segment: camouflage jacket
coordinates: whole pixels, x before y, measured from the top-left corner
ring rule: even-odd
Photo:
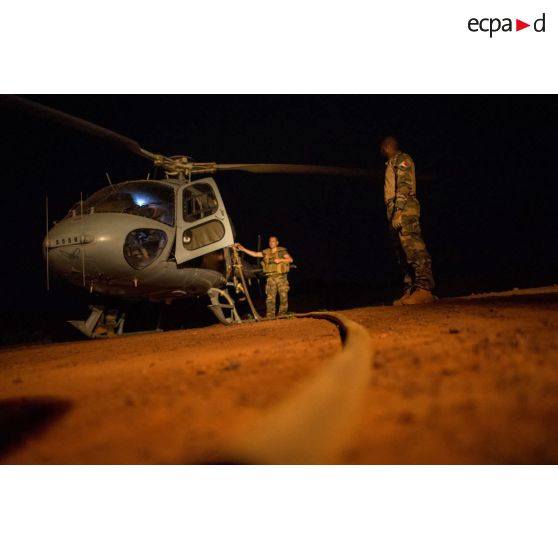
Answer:
[[[278,247],[277,252],[272,252],[270,248],[263,250],[263,255],[262,264],[263,270],[266,275],[288,273],[290,269],[290,263],[284,262],[277,264],[273,261],[276,259],[283,259],[288,253],[287,249],[283,247]]]
[[[416,187],[415,166],[413,160],[409,155],[399,151],[397,154],[390,158],[386,164],[384,191],[384,198],[388,211],[388,215],[392,215],[395,211],[408,210],[418,210],[418,202],[416,198]]]

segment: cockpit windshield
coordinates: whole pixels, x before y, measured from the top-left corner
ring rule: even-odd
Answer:
[[[175,208],[174,203],[175,194],[173,188],[157,182],[149,181],[137,181],[108,186],[98,191],[83,202],[83,214],[96,213],[124,213],[146,217],[171,226],[174,225]],[[80,215],[81,205],[78,201],[71,209],[68,216]]]

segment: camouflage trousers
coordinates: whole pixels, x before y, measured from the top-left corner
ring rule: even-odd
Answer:
[[[390,235],[395,247],[397,258],[404,274],[404,285],[406,290],[410,289],[415,287],[432,291],[434,287],[434,283],[431,258],[422,237],[418,213],[414,211],[407,213],[403,210],[402,223],[401,229],[394,228],[390,220]]]
[[[265,289],[266,295],[266,317],[269,318],[275,317],[276,303],[277,294],[279,294],[279,298],[280,302],[279,307],[279,316],[286,314],[288,309],[288,298],[289,284],[286,272],[285,274],[278,274],[268,275]]]

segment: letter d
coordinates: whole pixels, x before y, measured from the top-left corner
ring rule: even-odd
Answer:
[[[534,27],[535,32],[545,32],[545,13],[543,13],[542,17],[536,20],[535,20],[533,28]],[[542,26],[539,29],[539,24],[540,22]]]

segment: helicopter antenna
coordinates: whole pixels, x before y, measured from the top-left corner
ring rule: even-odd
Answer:
[[[82,272],[83,286],[85,287],[86,283],[85,268],[85,245],[84,226],[83,203],[83,192],[80,192],[80,203],[81,225],[81,246],[80,253],[81,251],[82,268]]]
[[[110,176],[108,172],[105,172],[105,175],[110,186],[112,187],[113,191],[117,191],[116,190],[113,184]],[[85,196],[86,200],[88,198],[87,193]]]
[[[48,194],[45,197],[45,210],[46,232],[46,248],[45,252],[46,268],[46,290],[50,292],[50,285],[49,262],[49,223],[48,200]]]

